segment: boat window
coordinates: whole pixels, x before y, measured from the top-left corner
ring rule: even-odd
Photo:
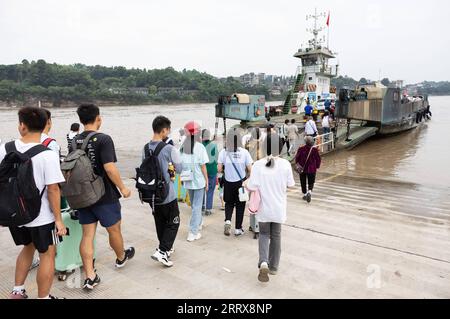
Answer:
[[[394,102],[398,102],[399,100],[399,93],[398,92],[394,92],[393,98],[394,100]]]

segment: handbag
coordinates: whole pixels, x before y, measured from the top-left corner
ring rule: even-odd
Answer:
[[[239,201],[241,202],[245,202],[249,201],[250,196],[246,188],[244,187],[240,187],[238,191],[239,195]],[[230,153],[227,152],[227,155],[231,162],[233,166],[241,181],[245,181],[244,180],[241,175],[235,164],[232,160]]]
[[[250,214],[254,215],[258,213],[260,208],[261,200],[261,198],[259,190],[256,190],[251,192],[249,201],[248,210]]]
[[[193,181],[193,172],[190,170],[185,170],[181,172],[180,176],[180,180],[183,182],[188,182]]]
[[[311,147],[306,160],[304,166],[302,166],[298,163],[296,163],[296,169],[299,174],[302,174],[303,173],[305,168],[306,168],[306,165],[310,157],[313,147]]]

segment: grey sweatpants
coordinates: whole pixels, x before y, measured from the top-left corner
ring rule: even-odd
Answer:
[[[259,222],[259,262],[258,267],[264,262],[268,262],[270,270],[278,271],[281,252],[281,223],[265,223]]]

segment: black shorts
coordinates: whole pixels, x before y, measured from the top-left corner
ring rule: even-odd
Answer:
[[[39,253],[47,253],[49,246],[55,245],[57,242],[57,240],[53,238],[53,233],[55,229],[55,223],[48,224],[36,227],[10,227],[10,232],[14,241],[17,246],[21,246],[22,245],[26,246],[33,243],[35,247]]]
[[[242,187],[243,183],[242,181],[234,182],[229,182],[225,180],[224,187],[224,202],[229,203],[238,203],[240,202],[239,197],[239,189]]]

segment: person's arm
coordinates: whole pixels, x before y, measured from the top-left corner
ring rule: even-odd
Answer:
[[[287,181],[287,188],[295,188],[296,186],[296,184],[294,178],[292,169],[289,164],[289,167],[287,172],[288,176]]]
[[[321,165],[321,157],[319,152],[316,147],[317,166],[317,169],[319,169]]]
[[[117,161],[114,144],[110,136],[104,135],[103,141],[99,148],[100,162],[103,163],[103,167],[108,177],[119,190],[123,197],[126,198],[130,197],[131,192],[124,184],[122,180],[118,169],[115,163]]]
[[[247,176],[251,176],[252,168],[252,164],[250,164],[246,166],[247,174]]]
[[[219,154],[218,159],[218,173],[224,173],[224,164],[223,166],[224,160],[224,152],[226,151],[222,150]]]
[[[247,188],[250,191],[255,191],[258,189],[259,185],[259,173],[257,168],[251,172],[249,179],[245,181],[243,186]]]
[[[51,185],[47,185],[47,194],[50,207],[54,215],[55,219],[55,225],[57,229],[57,235],[60,236],[65,236],[67,232],[66,228],[62,220],[60,207],[61,203],[61,196],[60,189],[58,184],[53,184]]]
[[[183,169],[183,167],[180,152],[174,147],[172,147],[171,154],[171,158],[172,164],[174,165],[176,173],[181,173]]]
[[[47,196],[49,203],[50,208],[55,218],[55,224],[57,231],[58,236],[64,236],[67,232],[61,217],[61,206],[60,208],[61,195],[60,191],[59,184],[65,181],[60,169],[60,162],[58,156],[52,151],[44,152],[46,157],[43,165],[45,178],[44,182],[47,188]]]
[[[126,198],[130,197],[131,193],[131,192],[124,184],[121,178],[119,171],[116,166],[115,163],[111,162],[103,165],[104,168],[106,173],[109,178],[119,190],[125,199]]]
[[[207,192],[209,187],[208,182],[208,176],[207,171],[206,164],[202,164],[204,165],[201,165],[201,170],[203,175],[205,179],[205,185],[206,185],[205,189]]]
[[[245,176],[249,177],[251,174],[253,162],[253,160],[249,152],[247,150],[246,152],[246,159],[245,163],[246,165],[247,175]]]

